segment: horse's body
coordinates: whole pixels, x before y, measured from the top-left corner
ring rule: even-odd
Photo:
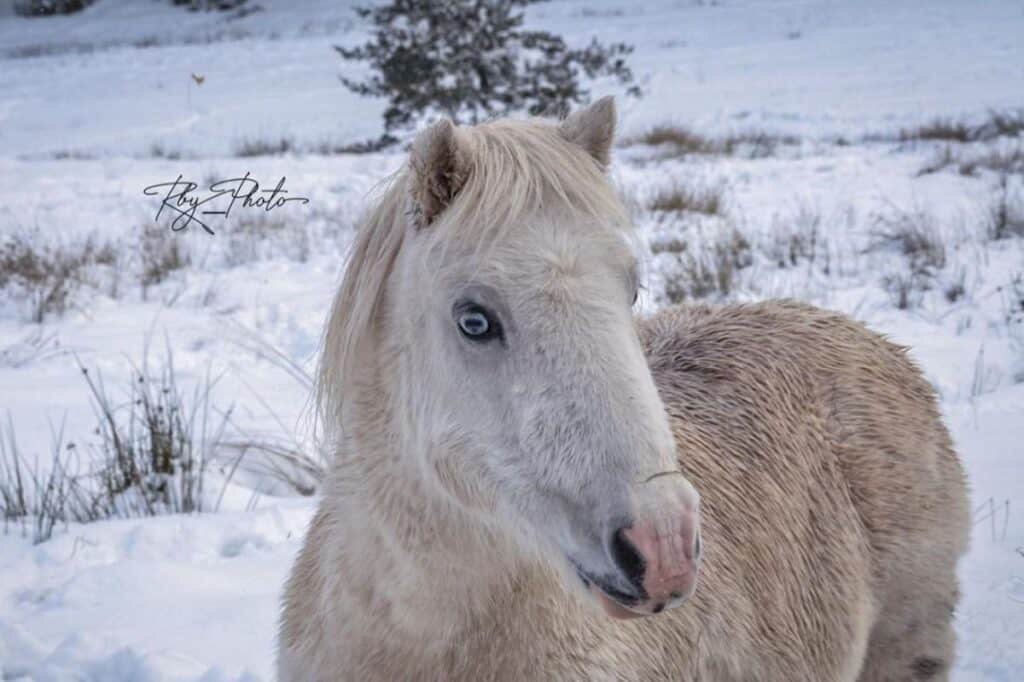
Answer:
[[[964,476],[937,411],[932,390],[902,350],[842,316],[794,303],[672,308],[629,329],[647,363],[682,476],[661,476],[661,459],[643,468],[642,484],[611,516],[631,513],[626,561],[612,539],[609,558],[580,549],[586,523],[575,519],[564,534],[548,530],[527,511],[509,513],[490,463],[465,426],[415,438],[434,440],[422,471],[402,453],[417,447],[397,430],[438,419],[426,403],[409,398],[407,378],[398,380],[420,344],[431,345],[429,322],[416,322],[426,341],[400,335],[403,288],[392,273],[407,269],[399,244],[363,243],[354,258],[393,251],[385,269],[362,268],[362,285],[386,290],[374,315],[365,315],[366,338],[339,342],[329,329],[325,353],[358,354],[362,363],[343,372],[326,359],[322,382],[340,381],[351,396],[329,405],[324,417],[342,422],[338,461],[325,482],[321,504],[287,587],[278,668],[282,680],[645,680],[834,682],[946,679],[955,651],[950,615],[957,600],[956,562],[967,546],[968,522]],[[653,504],[681,509],[669,539],[697,543],[671,555],[651,549],[643,529]],[[572,125],[599,136],[585,117],[564,123],[560,131],[603,162],[607,151]],[[416,193],[417,154],[414,150],[412,179],[398,190],[417,199],[425,225],[443,208]],[[625,622],[601,616],[581,586],[585,583],[612,616],[663,613]],[[449,421],[460,422],[460,408],[441,390],[423,401],[440,402]],[[618,567],[629,577],[631,557],[640,563],[640,575],[618,584],[618,576],[587,580]],[[700,582],[690,601],[674,609],[679,591],[686,593],[699,564]],[[557,529],[564,507],[551,502],[542,512]],[[688,569],[658,573],[668,555]],[[655,576],[673,586],[668,603],[660,595]],[[689,484],[700,491],[700,532]],[[347,280],[338,301],[351,302],[353,282]],[[563,550],[584,580],[580,582],[554,547]],[[372,228],[402,219],[385,211]],[[646,399],[637,384],[624,406]],[[509,303],[503,319],[509,326],[520,304]],[[652,479],[676,487],[649,492]],[[519,313],[516,329],[536,329]],[[661,448],[654,435],[633,441]],[[558,463],[574,458],[574,451],[560,451]],[[615,365],[613,355],[588,369]],[[526,341],[509,333],[508,348]],[[544,402],[546,388],[530,400]],[[584,419],[574,411],[563,420]]]

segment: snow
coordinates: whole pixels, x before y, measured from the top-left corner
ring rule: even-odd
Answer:
[[[0,584],[11,611],[0,616],[0,655],[5,680],[25,675],[38,680],[88,679],[105,680],[240,680],[266,678],[272,665],[279,590],[312,512],[305,500],[299,504],[280,502],[266,509],[218,514],[214,517],[165,516],[139,521],[100,522],[77,527],[33,548],[15,536],[0,537]]]
[[[571,43],[622,40],[637,46],[630,63],[646,94],[639,100],[619,97],[625,139],[661,122],[680,122],[709,135],[757,130],[800,137],[767,158],[724,156],[665,158],[660,149],[617,148],[613,179],[634,205],[642,243],[682,238],[695,250],[731,224],[752,240],[752,264],[738,271],[734,300],[790,295],[849,313],[907,346],[940,393],[944,415],[969,473],[977,524],[963,564],[956,682],[1024,680],[1024,497],[1020,483],[1024,434],[1024,331],[1013,279],[1024,272],[1024,239],[980,240],[998,178],[992,171],[918,173],[945,145],[893,142],[898,130],[946,116],[982,120],[988,111],[1024,106],[1024,6],[1011,0],[982,3],[797,0],[652,1],[636,7],[620,0],[559,0],[530,6],[527,24],[563,33]],[[245,434],[308,439],[308,388],[258,350],[265,343],[309,371],[355,224],[375,188],[402,163],[401,154],[321,155],[314,150],[378,136],[382,103],[351,95],[337,80],[359,68],[340,61],[331,46],[356,43],[366,33],[346,2],[261,0],[264,10],[231,21],[215,13],[187,13],[162,2],[102,0],[77,16],[27,20],[12,16],[9,1],[0,3],[0,235],[29,231],[36,239],[73,245],[89,234],[112,243],[128,264],[115,298],[107,280],[78,290],[67,313],[30,324],[19,300],[0,297],[0,424],[13,424],[22,453],[45,468],[52,428],[62,425],[67,440],[88,444],[95,418],[77,364],[93,368],[115,388],[144,357],[170,346],[182,385],[197,385],[209,370],[220,377],[213,396]],[[252,471],[231,481],[218,513],[117,520],[58,528],[51,540],[34,546],[16,523],[0,538],[0,678],[42,680],[271,680],[278,597],[316,500],[288,496]],[[130,276],[143,227],[152,222],[158,202],[141,188],[182,175],[197,182],[247,173],[271,187],[283,175],[290,191],[311,201],[266,215],[285,222],[238,262],[238,229],[256,215],[239,211],[208,235],[196,228],[177,235],[193,262],[144,294]],[[880,224],[901,214],[923,214],[947,243],[947,261],[916,307],[900,311],[880,283],[885,275],[907,272],[906,258],[877,244]],[[728,217],[654,216],[642,204],[671,183],[723,188]],[[771,248],[814,222],[821,238],[815,260],[779,268]],[[665,283],[677,270],[677,255],[647,254],[645,310],[662,306]],[[234,153],[244,141],[283,139],[298,152],[241,159]],[[1019,138],[964,145],[964,154],[1020,147]],[[962,278],[965,294],[951,303],[944,292]],[[1010,178],[1011,189],[1024,192],[1019,174]],[[594,95],[617,91],[600,81]]]

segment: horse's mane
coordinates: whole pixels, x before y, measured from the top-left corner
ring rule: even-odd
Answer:
[[[468,164],[463,185],[437,222],[421,229],[435,230],[438,243],[452,240],[477,253],[483,253],[509,230],[528,222],[530,216],[543,209],[558,209],[568,219],[593,222],[627,233],[630,223],[625,209],[601,167],[583,148],[564,139],[555,125],[541,121],[500,120],[470,128],[459,128],[456,132],[462,158]],[[316,416],[323,447],[332,447],[340,433],[344,393],[351,390],[355,357],[376,318],[384,289],[414,216],[410,187],[411,177],[407,167],[394,174],[359,226],[340,287],[327,320],[316,381]]]

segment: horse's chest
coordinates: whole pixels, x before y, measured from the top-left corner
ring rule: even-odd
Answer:
[[[476,628],[452,644],[441,678],[456,680],[522,680],[545,679],[574,680],[609,680],[626,681],[643,679],[640,671],[633,669],[629,659],[635,659],[635,652],[628,652],[621,642],[608,637],[590,621],[573,622],[545,613],[523,618],[511,617]]]

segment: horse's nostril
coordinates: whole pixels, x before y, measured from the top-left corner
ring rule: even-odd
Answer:
[[[699,559],[702,551],[701,536],[699,532],[695,535],[695,540],[693,554],[693,560]]]
[[[630,583],[643,593],[643,584],[645,568],[645,561],[634,545],[625,535],[625,528],[619,528],[612,536],[610,548],[613,561]]]

